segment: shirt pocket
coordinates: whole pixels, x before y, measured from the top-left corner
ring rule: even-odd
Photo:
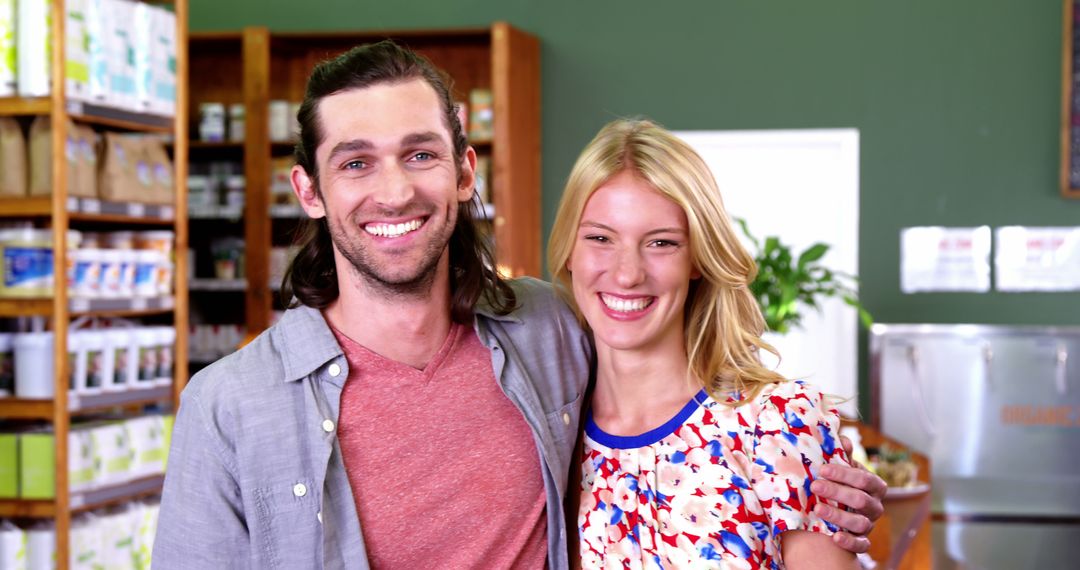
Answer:
[[[319,506],[321,489],[316,487],[309,478],[277,479],[253,490],[253,495],[257,512],[255,519],[248,519],[253,552],[256,556],[256,567],[287,569],[313,567],[322,550]]]
[[[576,441],[582,404],[583,392],[579,392],[573,400],[550,413],[546,414],[546,421],[556,443],[564,447],[572,447]]]

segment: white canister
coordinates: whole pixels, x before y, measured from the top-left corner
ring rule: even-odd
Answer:
[[[101,252],[101,267],[100,296],[108,298],[120,297],[120,282],[122,271],[122,255],[119,250],[109,249],[103,249]]]
[[[268,107],[268,132],[270,140],[276,142],[281,142],[289,140],[290,131],[289,102],[285,100],[270,100]]]
[[[158,385],[171,386],[173,379],[174,348],[176,337],[176,333],[175,328],[167,326],[155,327],[156,331],[156,345],[158,348],[158,373],[155,382]]]
[[[135,234],[135,249],[151,249],[159,251],[167,256],[171,255],[173,250],[175,234],[170,230],[154,230],[150,231],[142,231]]]
[[[40,523],[26,532],[27,538],[26,550],[27,556],[27,570],[48,570],[56,567],[56,555],[55,530],[51,523]]]
[[[16,334],[13,341],[15,365],[15,394],[17,398],[36,399],[48,399],[53,398],[55,391],[53,349],[53,332],[42,332],[20,333]]]
[[[70,294],[75,297],[86,298],[94,298],[100,296],[102,276],[102,250],[95,248],[73,250],[70,254],[74,264],[74,270],[72,279],[69,285]]]
[[[121,266],[120,277],[118,284],[118,294],[122,297],[132,297],[134,293],[136,266],[136,250],[132,249],[119,249],[120,265]]]
[[[25,544],[26,538],[25,531],[7,520],[0,520],[0,568],[7,569],[25,568]]]
[[[14,334],[10,333],[0,332],[0,397],[10,397],[14,395],[14,350],[13,346]]]
[[[159,369],[158,364],[159,355],[158,338],[159,334],[154,327],[140,327],[133,330],[138,359],[136,387],[153,387],[156,383]]]
[[[134,242],[134,231],[113,231],[104,234],[105,242],[104,247],[112,249],[132,249],[135,247]]]
[[[132,336],[128,329],[119,328],[115,329],[107,329],[104,334],[105,340],[105,378],[106,382],[104,387],[106,391],[125,391],[135,384],[131,375],[134,369],[132,365],[135,357],[132,350]]]
[[[165,255],[159,251],[148,249],[134,250],[135,262],[135,268],[133,290],[135,296],[152,297],[159,294],[159,286],[156,280],[158,268],[166,262]]]
[[[81,392],[87,394],[96,394],[102,392],[107,382],[105,374],[106,345],[105,341],[104,330],[93,329],[79,332],[83,336],[80,340],[80,345],[85,352],[84,367],[79,373],[81,378]]]

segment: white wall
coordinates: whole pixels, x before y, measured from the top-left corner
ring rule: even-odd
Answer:
[[[676,133],[699,152],[713,171],[729,213],[745,219],[756,238],[777,235],[797,253],[819,240],[831,247],[822,261],[827,267],[852,274],[858,274],[859,133],[853,129],[824,130],[728,131],[685,131]],[[803,326],[782,338],[768,338],[780,351],[783,359],[778,370],[790,378],[805,379],[827,393],[852,399],[841,406],[841,412],[854,416],[857,406],[857,318],[854,311],[838,299],[825,304],[820,314],[812,309],[804,311]]]

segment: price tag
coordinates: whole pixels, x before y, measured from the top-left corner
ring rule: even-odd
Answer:
[[[69,310],[72,312],[84,312],[89,311],[90,303],[88,299],[84,298],[72,298],[69,303]]]
[[[88,199],[84,198],[82,201],[82,212],[89,214],[99,214],[101,211],[101,204],[99,200],[95,199]]]
[[[175,215],[173,207],[169,206],[161,206],[159,209],[159,217],[163,219],[170,220],[174,219]]]
[[[130,203],[127,205],[128,215],[134,217],[141,217],[145,216],[145,206],[140,203]]]
[[[165,297],[161,298],[161,308],[164,309],[169,310],[174,308],[174,298],[170,296],[171,297]]]
[[[85,497],[81,494],[72,494],[69,499],[69,505],[70,509],[77,509],[82,507],[85,503]]]
[[[68,113],[73,114],[79,115],[83,114],[83,102],[76,100],[70,100],[70,99],[66,101],[66,108]]]
[[[74,197],[68,197],[66,203],[66,207],[68,212],[79,212],[79,202],[78,198]]]
[[[146,298],[142,297],[136,297],[132,299],[132,305],[131,303],[132,310],[138,311],[142,311],[147,309],[147,302]]]
[[[68,411],[74,411],[79,409],[81,404],[79,396],[76,394],[69,392],[68,403]]]

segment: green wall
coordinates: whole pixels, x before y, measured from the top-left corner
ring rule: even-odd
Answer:
[[[538,36],[542,42],[544,228],[550,227],[561,186],[577,153],[603,123],[617,116],[645,114],[673,129],[857,128],[861,134],[861,199],[860,262],[865,303],[879,322],[948,322],[1080,325],[1080,294],[900,294],[898,230],[911,225],[1080,225],[1080,200],[1064,201],[1057,191],[1061,20],[1061,0],[676,0],[671,2],[592,0],[498,0],[444,1],[309,0],[303,3],[256,0],[191,0],[190,25],[193,30],[225,30],[261,24],[276,30],[355,30],[480,26],[503,19]]]

